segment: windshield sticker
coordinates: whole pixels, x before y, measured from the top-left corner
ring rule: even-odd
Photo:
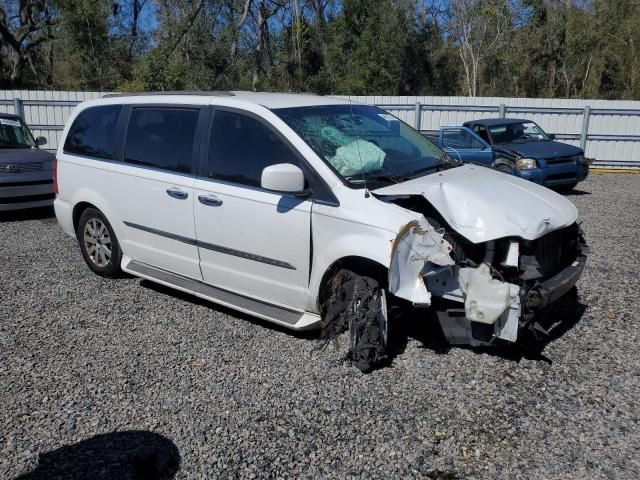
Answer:
[[[398,121],[398,119],[393,116],[389,114],[386,114],[382,113],[384,114],[379,114],[377,115],[387,121]]]
[[[19,121],[10,119],[6,119],[0,118],[0,124],[2,125],[6,125],[14,127],[21,127],[21,125]]]

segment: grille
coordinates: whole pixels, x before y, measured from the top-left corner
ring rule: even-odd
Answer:
[[[555,180],[573,180],[577,178],[576,174],[574,173],[565,173],[561,174],[556,174],[549,175],[545,178],[550,181]]]
[[[579,234],[578,225],[574,223],[570,226],[550,233],[536,240],[534,248],[535,255],[544,277],[548,278],[556,274],[573,263],[577,257],[578,249],[578,236]]]
[[[0,174],[4,175],[9,174],[21,173],[30,172],[41,171],[43,167],[42,162],[15,163],[8,163],[0,163]]]
[[[545,160],[547,164],[556,164],[571,163],[576,162],[574,161],[578,158],[575,156],[563,156],[559,157],[551,158]]]

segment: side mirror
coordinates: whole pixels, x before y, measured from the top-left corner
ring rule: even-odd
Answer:
[[[261,187],[267,190],[277,192],[298,194],[305,193],[305,181],[304,174],[300,168],[293,164],[284,163],[269,166],[263,169],[261,177]]]
[[[556,135],[554,134],[547,134],[548,138],[551,140],[556,140]]]
[[[38,147],[39,146],[46,145],[48,142],[46,137],[40,136],[35,139],[35,142]]]

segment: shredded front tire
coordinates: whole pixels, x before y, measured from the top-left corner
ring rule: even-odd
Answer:
[[[372,277],[360,275],[348,270],[340,270],[332,280],[331,287],[332,294],[325,303],[324,313],[325,317],[325,327],[323,333],[325,338],[339,344],[343,333],[348,333],[349,343],[347,357],[360,371],[367,372],[378,366],[386,359],[387,325],[386,297],[385,292],[378,281]]]

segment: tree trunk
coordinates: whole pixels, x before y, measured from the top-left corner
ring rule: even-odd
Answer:
[[[265,12],[265,0],[259,0],[258,7],[258,26],[255,51],[254,56],[254,65],[252,83],[253,90],[255,91],[259,82],[263,70],[262,66],[263,60],[263,46],[264,30],[266,21]]]

